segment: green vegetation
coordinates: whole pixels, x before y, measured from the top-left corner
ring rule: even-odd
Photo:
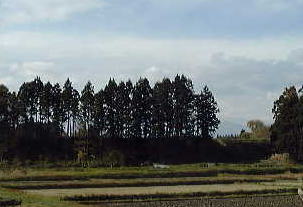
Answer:
[[[0,174],[0,181],[24,181],[37,180],[41,181],[46,180],[85,180],[93,178],[106,179],[118,179],[141,178],[149,178],[192,177],[207,177],[216,176],[219,174],[249,175],[282,174],[288,172],[295,173],[299,173],[303,172],[303,165],[289,164],[284,164],[278,165],[265,162],[264,163],[248,164],[224,164],[206,163],[182,165],[171,165],[169,169],[157,169],[148,166],[144,167],[128,167],[106,168],[30,168],[22,170],[12,170],[10,175],[7,170]]]
[[[36,195],[32,195],[19,191],[6,189],[4,188],[0,188],[0,196],[8,200],[21,201],[22,201],[22,207],[34,207],[32,206],[39,207],[62,207],[73,206],[77,207],[81,205],[78,204],[73,202],[62,202],[59,198],[46,196]]]
[[[298,93],[296,87],[292,86],[293,87],[286,88],[281,96],[275,101],[273,110],[274,116],[275,121],[271,128],[271,142],[274,147],[274,151],[277,153],[289,153],[292,159],[299,161],[303,161],[303,138],[302,134],[303,118],[303,100],[302,89],[300,89]]]
[[[260,120],[251,120],[247,122],[247,126],[251,131],[252,132],[248,134],[250,138],[255,139],[269,139],[270,137],[270,126],[268,126],[265,124]]]

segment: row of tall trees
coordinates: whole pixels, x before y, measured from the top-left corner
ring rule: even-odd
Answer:
[[[288,153],[296,160],[303,160],[303,89],[298,90],[293,85],[292,87],[286,88],[281,96],[275,101],[273,110],[274,116],[274,123],[271,128],[271,142],[273,145],[276,152],[281,153]]]
[[[117,84],[114,79],[110,79],[105,88],[95,93],[93,85],[89,81],[80,93],[73,87],[71,82],[68,78],[62,89],[58,83],[53,85],[48,81],[45,85],[38,77],[33,81],[22,84],[18,92],[19,93],[11,92],[3,85],[1,85],[0,102],[1,111],[0,118],[2,125],[11,128],[16,128],[20,125],[27,123],[33,123],[52,124],[58,129],[58,133],[64,133],[70,137],[76,135],[76,132],[82,127],[88,134],[91,130],[101,136],[126,138],[137,137],[147,138],[151,137],[155,138],[164,137],[187,136],[200,136],[206,138],[210,138],[217,128],[220,122],[217,117],[218,109],[217,104],[211,92],[206,85],[199,94],[195,94],[193,88],[192,81],[184,76],[177,75],[173,82],[168,77],[159,82],[152,88],[146,78],[142,78],[135,85],[130,81]]]
[[[83,147],[88,154],[89,145],[95,145],[99,138],[130,139],[154,139],[184,137],[194,137],[211,138],[220,122],[217,116],[219,111],[215,98],[206,85],[198,94],[194,92],[192,81],[183,75],[178,75],[172,80],[166,78],[158,82],[152,87],[147,78],[140,78],[135,84],[130,81],[117,83],[114,79],[110,79],[103,89],[96,91],[92,83],[88,82],[80,92],[74,88],[72,83],[68,78],[62,87],[58,83],[54,84],[49,82],[43,83],[39,77],[29,82],[23,83],[17,92],[11,92],[4,85],[0,85],[0,142],[3,143],[20,132],[25,133],[32,130],[44,130],[44,134],[52,134],[53,136],[76,140],[76,136]],[[35,135],[39,140],[44,138],[39,135]],[[92,137],[98,137],[93,142]]]

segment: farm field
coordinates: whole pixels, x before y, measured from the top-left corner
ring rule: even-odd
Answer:
[[[99,204],[99,206],[102,207],[239,207],[247,207],[245,206],[254,207],[301,207],[303,203],[298,196],[269,196],[267,197],[255,197],[239,198],[217,199],[198,199],[194,200],[172,201],[167,201],[147,202],[127,203],[105,204]],[[98,203],[93,206],[98,207]]]
[[[62,207],[69,206],[172,206],[260,206],[296,206],[301,201],[295,195],[298,187],[301,187],[301,180],[303,167],[299,165],[288,164],[275,166],[256,164],[221,164],[211,165],[206,168],[204,164],[182,165],[175,165],[167,169],[155,169],[151,167],[95,168],[31,168],[2,171],[0,178],[0,198],[22,201],[22,206],[28,207],[33,206],[41,207],[54,206]]]
[[[195,185],[187,185],[165,186],[139,187],[126,187],[104,188],[92,188],[70,189],[53,189],[31,190],[25,190],[25,192],[39,195],[50,196],[60,196],[60,197],[76,195],[89,195],[93,194],[94,195],[99,194],[104,195],[140,195],[157,194],[157,193],[161,194],[168,193],[172,194],[181,193],[191,193],[204,192],[202,193],[211,192],[225,192],[244,191],[273,190],[280,189],[280,186],[276,185],[269,185],[268,183],[262,184],[252,184],[240,183],[238,184],[229,184]],[[284,187],[287,188],[287,186]]]
[[[296,180],[295,178],[289,178],[286,176],[267,176],[265,175],[260,178],[253,175],[230,176],[224,175],[226,176],[208,177],[181,177],[173,178],[175,177],[167,178],[151,178],[115,179],[94,179],[80,180],[54,181],[17,181],[3,183],[4,186],[9,188],[16,189],[22,189],[26,190],[35,189],[70,189],[91,188],[126,187],[137,187],[160,186],[165,186],[188,185],[196,185],[219,184],[248,183],[271,182],[278,180],[276,179],[289,181]]]

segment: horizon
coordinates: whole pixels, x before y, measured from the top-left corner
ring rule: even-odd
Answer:
[[[182,0],[174,1],[173,6],[171,0],[162,1],[150,0],[125,2],[120,0],[107,1],[101,0],[55,0],[19,0],[13,1],[1,0],[0,8],[0,82],[12,90],[17,90],[22,83],[33,79],[38,75],[44,80],[62,83],[69,77],[77,89],[81,89],[89,79],[97,87],[103,87],[111,77],[118,81],[130,79],[135,81],[140,77],[146,77],[151,81],[151,85],[165,77],[171,78],[177,73],[185,75],[194,81],[195,91],[200,91],[205,83],[215,95],[221,112],[219,116],[222,122],[218,132],[223,131],[231,134],[240,132],[248,120],[259,119],[268,124],[272,123],[272,109],[274,100],[278,98],[284,88],[293,85],[299,88],[302,84],[300,78],[303,74],[303,42],[301,25],[303,1],[299,0],[291,2],[284,0],[251,0],[246,2],[225,0],[216,1],[206,0],[188,1]]]

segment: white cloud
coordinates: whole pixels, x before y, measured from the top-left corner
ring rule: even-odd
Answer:
[[[174,74],[175,71],[173,72],[166,69],[155,66],[150,66],[152,67],[147,68],[142,74],[143,77],[147,77],[149,80],[151,84],[155,84],[156,82],[161,80],[165,77],[171,77],[176,74]]]
[[[287,59],[269,60],[258,60],[258,59],[220,54],[215,56],[207,68],[207,72],[196,76],[201,77],[203,81],[208,81],[211,85],[215,92],[221,108],[223,118],[229,120],[242,120],[247,121],[251,119],[262,119],[268,123],[272,122],[272,115],[271,110],[273,106],[273,102],[278,98],[284,88],[293,85],[298,86],[302,85],[303,67],[299,61],[295,61],[291,54]]]
[[[252,40],[239,40],[214,38],[214,39],[207,38],[195,39],[160,39],[132,38],[102,35],[97,32],[93,35],[80,36],[49,33],[29,32],[10,32],[0,34],[0,45],[2,48],[3,54],[11,52],[13,56],[18,56],[19,52],[25,57],[28,52],[32,58],[41,55],[54,59],[87,56],[94,58],[100,57],[105,58],[125,58],[130,56],[145,57],[156,58],[162,61],[166,59],[167,64],[171,64],[171,58],[176,59],[182,62],[185,58],[189,61],[200,60],[208,60],[215,53],[225,53],[229,55],[259,59],[282,59],[287,58],[287,54],[294,49],[298,49],[298,45],[303,45],[303,39],[300,37],[289,38],[285,37],[274,39],[269,38]],[[156,64],[152,63],[144,66],[146,68]]]
[[[60,73],[58,73],[56,65],[52,62],[42,61],[33,61],[29,62],[21,62],[4,65],[0,66],[0,75],[2,75],[2,79],[0,79],[0,82],[4,83],[14,90],[15,90],[19,87],[22,82],[31,80],[37,76],[41,77],[44,81],[59,82],[63,80],[60,77]]]
[[[5,24],[23,23],[27,23],[47,21],[53,21],[64,20],[77,13],[81,13],[86,12],[92,9],[100,8],[104,5],[103,1],[99,0],[2,0],[0,3],[0,23]]]
[[[55,64],[51,62],[33,61],[34,62],[29,62],[17,63],[13,64],[10,66],[10,70],[11,72],[16,74],[16,73],[31,77],[34,76],[40,76],[44,74],[45,73],[50,73],[54,68]]]
[[[77,88],[81,89],[87,80],[91,80],[96,86],[96,90],[105,85],[111,76],[119,80],[126,80],[130,78],[135,81],[140,77],[147,77],[153,83],[164,76],[172,78],[176,73],[183,73],[193,79],[196,90],[200,89],[205,82],[215,94],[220,106],[222,119],[241,124],[250,119],[262,119],[269,123],[272,117],[271,110],[274,99],[282,92],[283,88],[289,85],[298,85],[303,77],[302,60],[303,50],[297,47],[303,43],[303,38],[291,38],[247,40],[205,39],[194,39],[190,40],[182,39],[160,39],[126,38],[100,35],[70,36],[55,34],[17,32],[0,34],[0,73],[1,81],[8,85],[11,89],[16,89],[24,81],[29,81],[37,75],[41,76],[43,80],[62,83],[69,76]]]

